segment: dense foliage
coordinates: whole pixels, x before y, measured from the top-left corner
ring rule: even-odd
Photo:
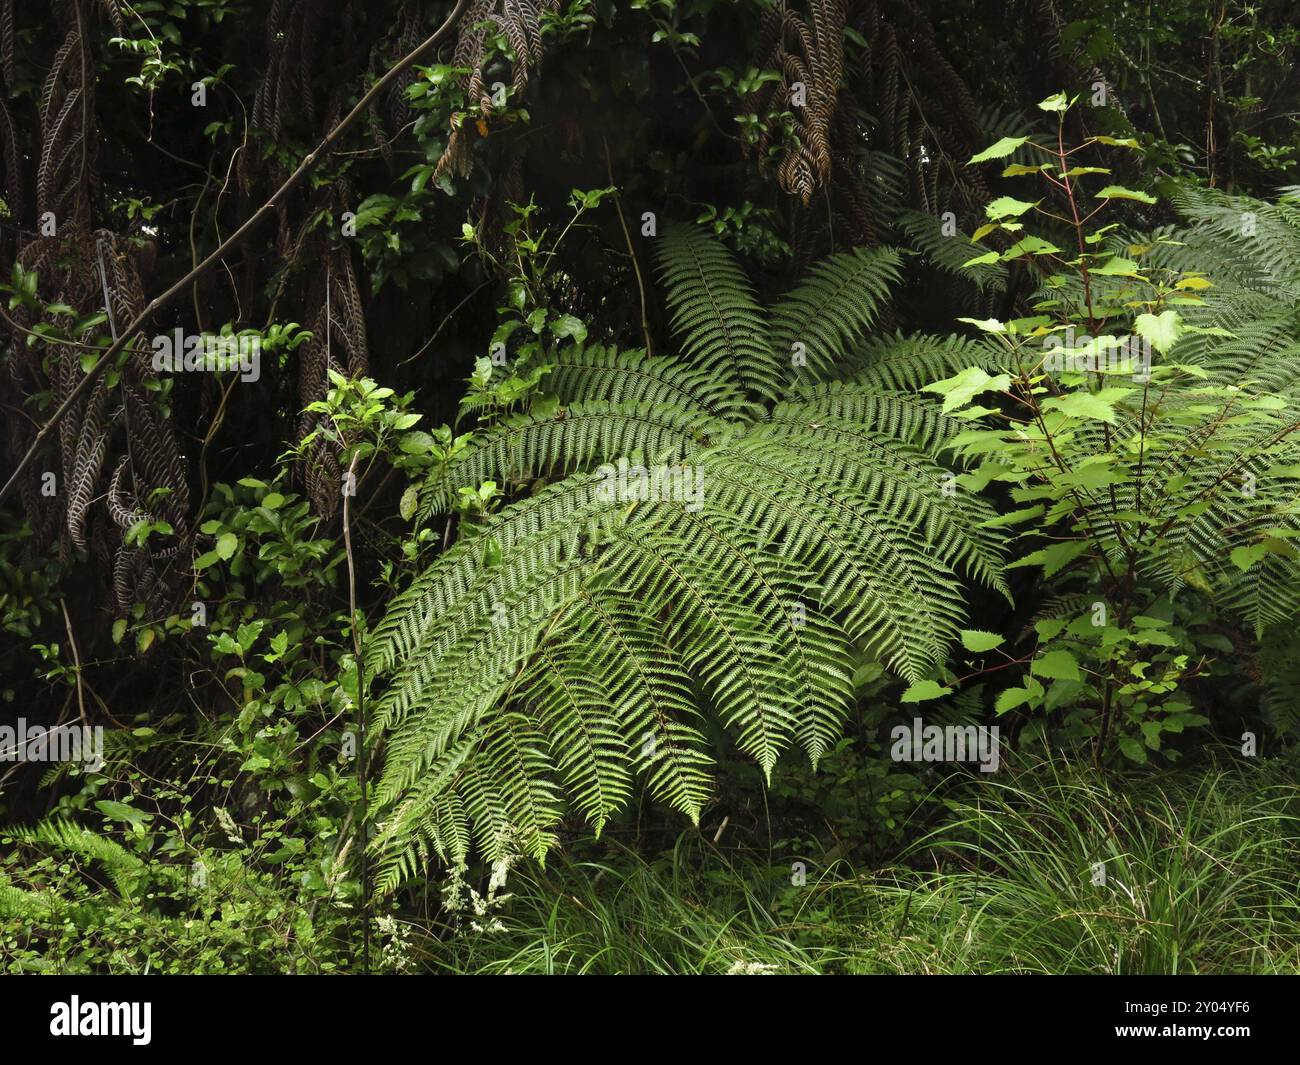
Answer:
[[[284,0],[0,0],[0,476],[15,475],[0,511],[0,970],[18,972],[648,971],[769,972],[1284,972],[1300,967],[1298,736],[1300,732],[1300,280],[1300,35],[1284,4],[1010,3],[913,0]],[[922,722],[994,748],[933,755],[895,737]],[[149,303],[208,257],[275,193],[271,215],[165,303]],[[401,70],[356,121],[346,118],[368,89],[451,17],[448,33]],[[55,738],[99,729],[103,751],[58,759]]]

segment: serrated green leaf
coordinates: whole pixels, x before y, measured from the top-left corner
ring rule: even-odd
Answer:
[[[1117,417],[1113,404],[1096,393],[1081,390],[1059,397],[1053,397],[1044,401],[1042,405],[1045,410],[1057,410],[1066,415],[1072,417],[1090,420],[1097,420],[1113,425]]]
[[[933,392],[944,396],[943,412],[947,413],[968,403],[978,394],[988,391],[1002,391],[1008,388],[1010,384],[1009,374],[991,376],[979,367],[969,367],[953,377],[923,387],[923,391]]]
[[[1031,671],[1034,675],[1048,679],[1072,681],[1082,680],[1077,661],[1068,651],[1058,649],[1049,651],[1035,659],[1031,665]]]
[[[961,630],[961,641],[966,650],[977,653],[991,650],[1000,646],[1004,641],[1004,637],[997,634],[981,630]]]
[[[927,679],[912,683],[899,699],[901,703],[917,703],[940,698],[951,693],[951,689],[940,685],[936,681]]]
[[[1026,136],[1021,137],[1003,137],[988,148],[972,157],[968,162],[972,164],[1007,156],[1030,139]]]
[[[990,219],[995,221],[1010,217],[1017,217],[1035,206],[1036,202],[1023,201],[1009,196],[1002,196],[990,202],[985,208],[986,216]]]
[[[1176,311],[1167,310],[1157,315],[1146,313],[1138,315],[1134,321],[1134,329],[1137,334],[1147,340],[1159,351],[1164,354],[1174,345],[1184,330],[1182,319]]]
[[[1157,198],[1147,193],[1115,185],[1111,185],[1104,188],[1095,194],[1096,199],[1120,199],[1131,200],[1153,205],[1157,202]]]

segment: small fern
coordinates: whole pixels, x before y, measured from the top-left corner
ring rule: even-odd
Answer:
[[[19,826],[10,830],[17,839],[30,845],[46,847],[98,862],[112,882],[121,899],[130,899],[135,895],[145,870],[144,861],[113,840],[61,818],[52,818],[32,827]]]

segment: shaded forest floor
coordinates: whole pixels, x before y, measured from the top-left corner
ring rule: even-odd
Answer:
[[[1048,768],[1009,783],[986,785],[951,803],[945,823],[909,847],[902,862],[878,869],[855,868],[846,860],[794,870],[713,845],[701,834],[682,835],[674,849],[653,861],[608,848],[600,858],[561,858],[546,868],[512,871],[505,894],[470,907],[458,934],[411,959],[420,967],[462,973],[948,973],[1293,973],[1300,970],[1300,788],[1275,767],[1237,766],[1214,773],[1166,772],[1119,792],[1083,774],[1063,776]]]

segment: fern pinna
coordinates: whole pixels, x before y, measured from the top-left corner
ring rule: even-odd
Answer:
[[[671,228],[659,241],[661,273],[681,353],[678,359],[580,346],[561,356],[547,383],[560,403],[494,425],[423,491],[424,517],[448,511],[459,490],[491,480],[518,489],[518,499],[461,538],[394,600],[371,639],[367,662],[386,680],[376,715],[386,754],[378,786],[381,887],[392,889],[430,854],[458,863],[475,841],[491,861],[516,852],[545,856],[567,803],[598,830],[643,781],[654,796],[697,821],[711,790],[705,720],[714,716],[767,774],[784,750],[797,743],[815,763],[836,738],[851,702],[853,663],[875,657],[903,678],[918,679],[942,659],[962,617],[965,580],[1004,590],[998,539],[980,525],[994,513],[977,495],[944,491],[951,478],[931,455],[953,428],[913,383],[980,357],[977,344],[952,338],[862,344],[901,262],[892,249],[861,249],[828,258],[773,308],[762,307],[742,270],[723,246],[694,228]]]

